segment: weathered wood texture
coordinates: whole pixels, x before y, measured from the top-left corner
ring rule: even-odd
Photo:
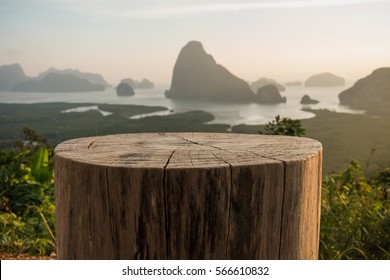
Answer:
[[[197,133],[131,134],[84,138],[66,141],[55,148],[55,175],[57,253],[59,259],[316,259],[318,255],[319,236],[322,148],[320,143],[311,139],[281,136]]]

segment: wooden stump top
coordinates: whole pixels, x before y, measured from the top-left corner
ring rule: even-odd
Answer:
[[[66,141],[58,145],[55,150],[56,156],[69,159],[73,161],[103,166],[135,168],[161,168],[165,169],[182,168],[212,168],[225,166],[246,166],[264,164],[277,161],[287,162],[302,161],[321,152],[322,146],[320,142],[311,139],[298,137],[253,135],[222,133],[144,133],[140,134],[123,134],[82,138]]]

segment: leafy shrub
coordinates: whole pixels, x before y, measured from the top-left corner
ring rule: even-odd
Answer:
[[[349,167],[345,170],[339,173],[325,176],[323,181],[322,198],[321,230],[320,235],[320,259],[390,259],[390,173],[388,168],[382,171],[376,176],[369,180],[365,176],[361,167],[356,161],[352,161]]]
[[[278,115],[277,115],[274,120],[265,125],[264,131],[260,130],[258,134],[273,135],[279,135],[296,136],[300,137],[305,135],[305,130],[302,126],[300,120],[294,120],[286,117],[282,117],[282,118]]]
[[[44,255],[52,252],[55,247],[54,229],[55,219],[54,194],[53,167],[50,157],[52,153],[50,149],[41,145],[33,146],[20,146],[14,150],[4,151],[0,151],[0,250],[5,251],[11,251],[26,252]]]

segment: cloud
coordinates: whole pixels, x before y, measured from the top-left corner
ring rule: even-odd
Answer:
[[[257,10],[270,9],[310,8],[362,4],[366,3],[370,4],[375,3],[390,3],[390,0],[256,0],[250,0],[241,2],[229,0],[201,0],[193,1],[189,0],[185,1],[172,0],[164,1],[147,1],[137,0],[133,1],[117,0],[105,1],[107,0],[31,0],[33,1],[43,3],[57,8],[79,13],[93,17],[99,17],[108,18],[112,17],[137,18],[160,18],[176,16],[183,16],[191,14],[213,13],[249,11]]]
[[[191,14],[232,12],[272,9],[285,9],[308,8],[314,8],[351,5],[369,3],[390,2],[389,0],[310,0],[312,1],[304,0],[289,0],[291,1],[283,0],[276,0],[271,1],[256,1],[236,3],[223,1],[209,1],[207,2],[191,1],[192,4],[183,5],[178,3],[174,6],[153,7],[127,10],[129,11],[124,10],[112,16],[118,16],[134,18],[155,18],[187,15]]]

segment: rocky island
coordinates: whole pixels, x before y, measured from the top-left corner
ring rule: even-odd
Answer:
[[[258,89],[256,95],[256,101],[261,104],[269,104],[286,103],[286,97],[282,97],[276,85],[270,84],[268,84]]]
[[[250,88],[248,83],[232,74],[224,67],[216,63],[213,57],[206,53],[201,43],[197,41],[190,41],[187,45],[182,48],[176,61],[173,71],[172,80],[170,89],[165,92],[166,98],[189,99],[194,99],[218,101],[233,102],[255,102],[256,98],[254,93]]]
[[[127,83],[124,83],[122,82],[117,86],[116,91],[118,96],[130,96],[134,95],[134,91],[132,87]]]
[[[320,74],[314,75],[310,77],[306,80],[304,85],[307,87],[329,87],[344,86],[345,84],[345,79],[341,77],[339,77],[331,73],[322,73]]]
[[[341,105],[346,105],[353,109],[367,110],[368,113],[380,115],[390,115],[390,67],[385,68],[380,68],[375,70],[368,76],[359,80],[350,88],[340,93],[339,98]]]
[[[312,98],[308,95],[304,95],[301,99],[300,103],[305,105],[312,104],[316,104],[320,102],[318,100],[310,99]]]

